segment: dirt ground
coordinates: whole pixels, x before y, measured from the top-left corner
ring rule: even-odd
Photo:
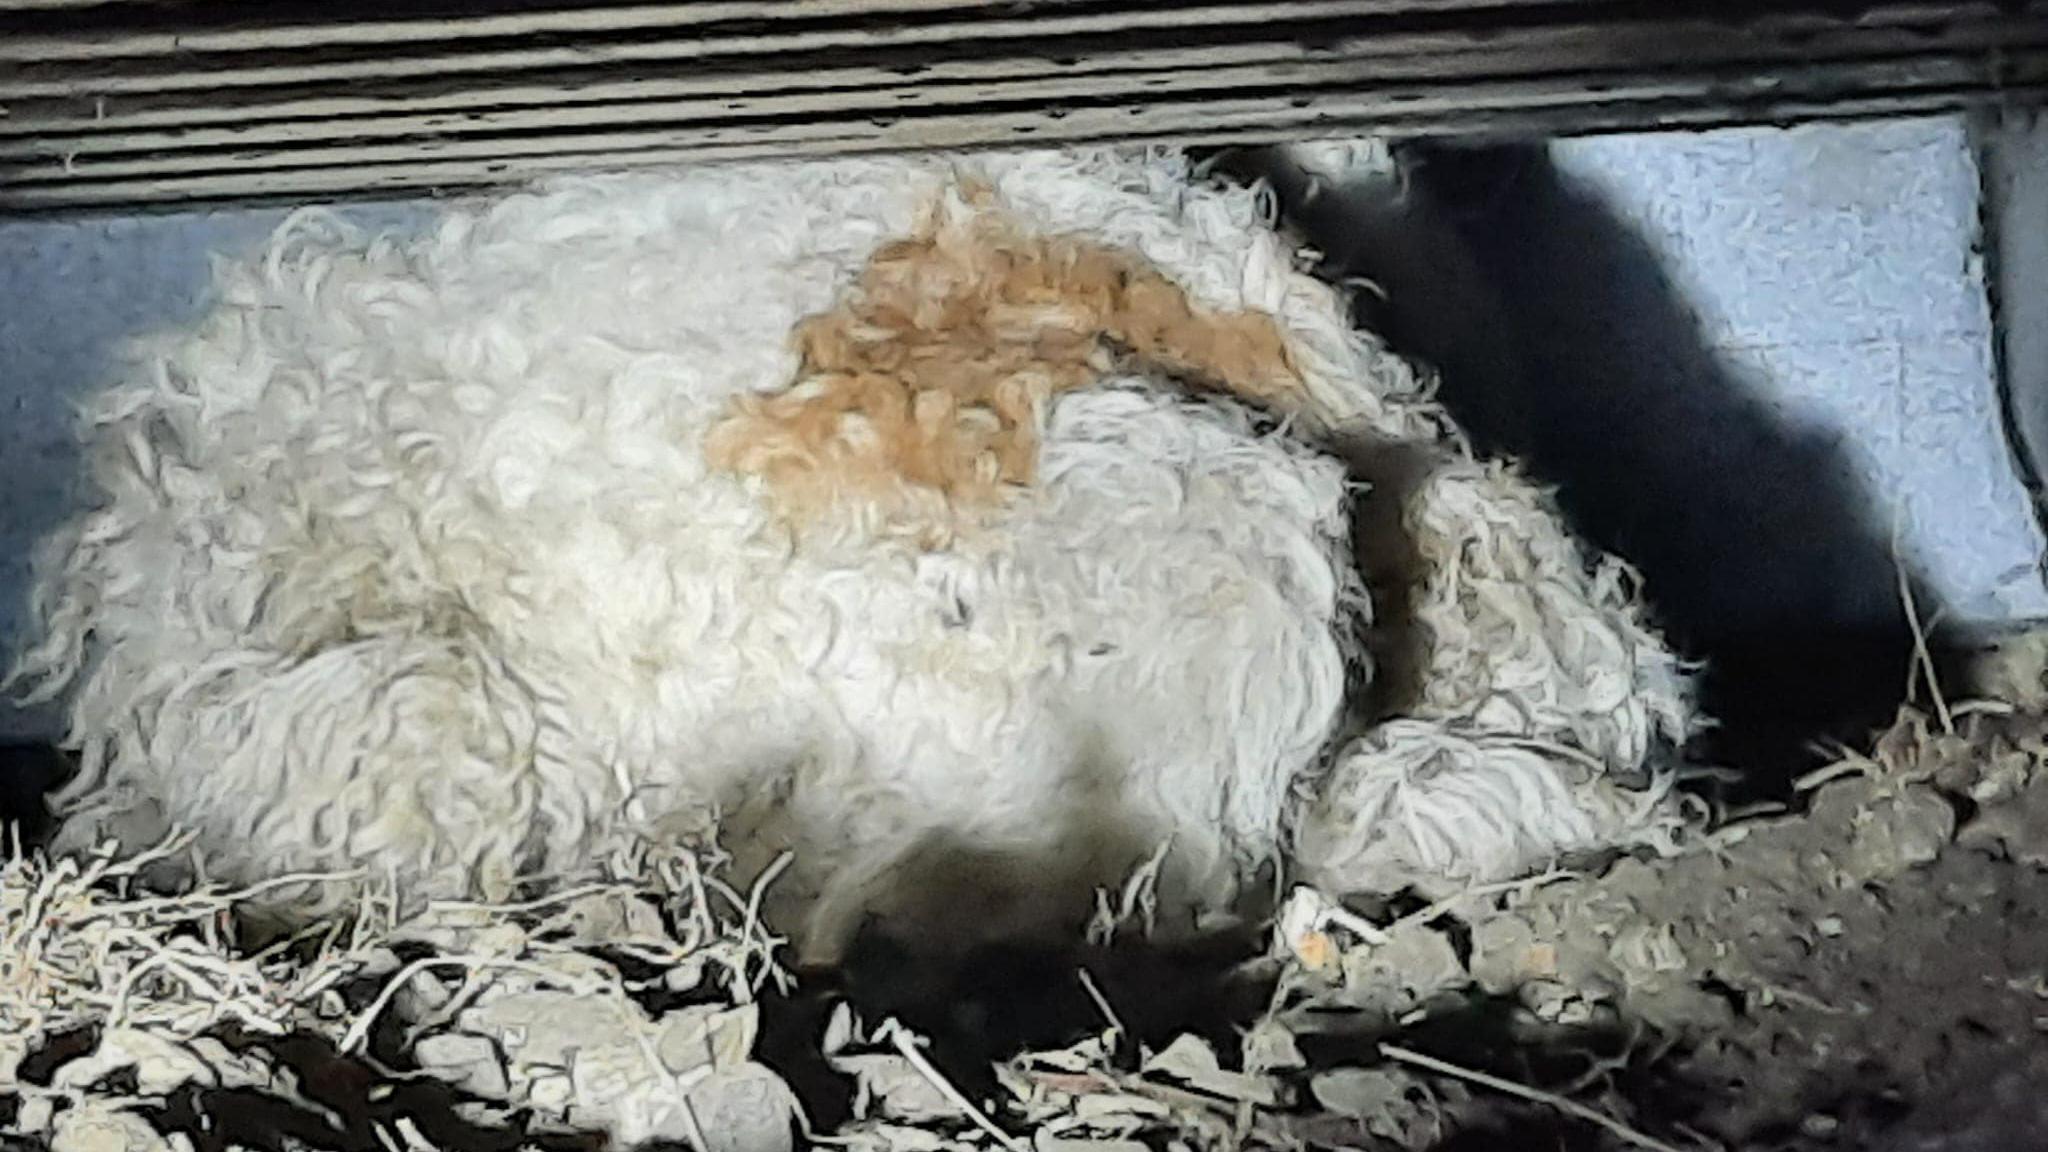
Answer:
[[[1723,814],[1683,857],[1592,861],[1498,891],[1352,914],[1299,895],[1273,961],[1253,959],[1223,975],[1227,943],[1205,960],[1108,949],[1066,958],[1103,996],[1058,992],[1053,960],[1040,959],[1037,980],[984,967],[980,988],[952,988],[949,1005],[980,998],[1036,1024],[1040,1043],[1056,1019],[1077,1034],[1112,1018],[1155,1054],[1187,1030],[1232,1073],[1266,1073],[1211,1094],[1252,1102],[1256,1118],[1232,1136],[1270,1147],[1528,1148],[1977,1149],[2048,1148],[2048,867],[2048,724],[1993,706],[1942,719],[1910,711],[1865,754],[1848,755],[1802,780],[1796,802],[1779,810]],[[919,1015],[913,1003],[886,1005],[936,1038],[961,1083],[978,1083],[972,1060],[1008,1055],[989,1048],[990,1009]],[[1143,1093],[1147,1075],[1135,1049],[1123,1056],[1122,1090]]]
[[[1463,1066],[1562,1093],[1671,1147],[1943,1149],[2048,1147],[2048,950],[2048,782],[2042,779],[2042,721],[1978,712],[1952,724],[1909,713],[1864,756],[1851,756],[1803,781],[1800,810],[1731,820],[1678,860],[1622,860],[1603,871],[1480,900],[1430,921],[1408,920],[1377,953],[1433,961],[1364,963],[1400,973],[1358,982],[1473,1012],[1476,994],[1513,1007],[1488,1014],[1495,1029],[1451,1039],[1426,1018],[1392,1033],[1419,1050],[1457,1054]],[[1522,1144],[1553,1118],[1480,1097],[1477,1123]],[[1562,1146],[1598,1146],[1592,1131],[1555,1132]],[[1443,976],[1440,991],[1414,980],[1433,963]]]

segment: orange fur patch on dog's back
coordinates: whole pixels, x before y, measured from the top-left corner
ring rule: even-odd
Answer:
[[[1059,393],[1091,385],[1112,369],[1119,354],[1275,411],[1292,411],[1302,390],[1277,324],[1264,313],[1210,313],[1195,307],[1180,288],[1133,254],[1072,237],[1029,235],[984,211],[962,221],[933,226],[878,250],[837,309],[804,320],[795,333],[802,361],[795,384],[777,394],[743,396],[709,434],[706,451],[715,467],[764,477],[785,513],[804,520],[856,500],[888,516],[927,520],[994,504],[1007,488],[1032,482],[1046,404]]]

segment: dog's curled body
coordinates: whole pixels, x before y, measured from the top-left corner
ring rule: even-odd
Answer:
[[[504,896],[522,876],[570,876],[648,837],[693,834],[709,822],[751,868],[789,848],[797,868],[778,885],[810,950],[829,956],[863,912],[931,899],[932,883],[1016,867],[1034,891],[1108,883],[1163,841],[1172,844],[1169,892],[1192,908],[1226,906],[1252,868],[1284,854],[1296,805],[1341,732],[1368,613],[1348,535],[1346,469],[1303,437],[1261,430],[1250,403],[1313,427],[1428,439],[1438,425],[1403,366],[1345,329],[1332,293],[1299,272],[1246,193],[1194,188],[1176,155],[1110,152],[759,165],[568,182],[450,213],[429,235],[364,243],[315,213],[294,218],[258,261],[224,266],[218,307],[192,330],[159,338],[88,416],[102,505],[53,541],[38,592],[43,634],[21,668],[44,691],[73,690],[72,739],[84,753],[72,827],[141,803],[193,832],[210,876],[232,882],[360,868],[411,897]],[[951,493],[920,476],[833,471],[848,459],[892,461],[876,412],[834,411],[842,455],[801,461],[802,500],[779,471],[800,437],[761,453],[760,400],[812,386],[794,331],[844,304],[888,244],[997,216],[1020,235],[1079,235],[1184,291],[1198,323],[1268,317],[1281,341],[1271,379],[1209,381],[1227,395],[1202,396],[1117,352],[1128,333],[1085,348],[1044,346],[1067,367],[990,401],[1024,431],[999,482]],[[919,408],[920,419],[995,421],[988,413]]]

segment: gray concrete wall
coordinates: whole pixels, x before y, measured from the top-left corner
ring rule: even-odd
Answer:
[[[1563,167],[1595,189],[1651,245],[1699,319],[1708,345],[1791,434],[1815,434],[1836,442],[1880,529],[1895,529],[1905,560],[1917,567],[1956,625],[1993,625],[2048,616],[2048,587],[2042,580],[2043,538],[2012,457],[2000,412],[1985,261],[1979,250],[1980,180],[1971,134],[1960,117],[1872,124],[1730,131],[1690,137],[1620,137],[1567,142],[1555,151]],[[2048,276],[2048,249],[2021,254],[2036,276]],[[2048,182],[2042,183],[2033,212],[2048,210]],[[2027,387],[2048,402],[2048,378]],[[2030,326],[2037,341],[2048,326],[2044,315]]]
[[[1983,246],[1989,262],[1999,380],[2003,399],[2001,415],[2015,448],[2021,479],[2037,509],[2041,507],[2043,478],[2048,478],[2048,114],[2016,109],[1985,114],[1971,122],[1983,177],[1985,236]]]

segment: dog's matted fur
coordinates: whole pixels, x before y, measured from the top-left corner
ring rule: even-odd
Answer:
[[[1170,841],[1168,897],[1180,910],[1219,907],[1267,860],[1339,889],[1507,874],[1565,848],[1654,832],[1661,819],[1602,781],[1600,769],[1633,768],[1690,725],[1682,670],[1641,623],[1618,565],[1582,554],[1537,492],[1504,466],[1471,460],[1408,366],[1348,326],[1339,296],[1304,273],[1249,191],[1200,183],[1173,151],[1099,151],[749,165],[562,182],[449,211],[433,232],[400,242],[359,237],[318,211],[295,215],[258,259],[224,265],[217,307],[196,326],[151,340],[86,421],[101,504],[52,541],[37,594],[42,633],[20,668],[34,692],[74,692],[70,732],[86,767],[65,798],[75,844],[132,809],[195,831],[209,874],[232,881],[358,866],[413,897],[500,895],[525,876],[570,876],[636,837],[717,833],[753,866],[793,849],[782,923],[828,957],[864,911],[910,913],[963,888],[982,893],[975,926],[1086,915],[1084,894]],[[1398,587],[1416,690],[1395,719],[1348,733],[1347,693],[1366,664],[1367,601],[1353,547],[1347,454],[1365,444],[1421,447],[1428,464],[1403,487],[1373,492],[1419,565]]]

